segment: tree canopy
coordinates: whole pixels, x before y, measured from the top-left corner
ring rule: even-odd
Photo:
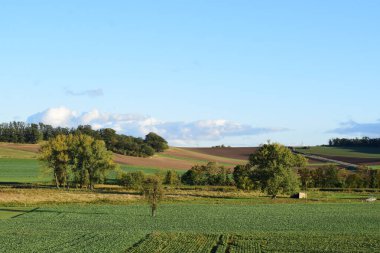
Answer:
[[[35,144],[41,141],[46,141],[59,135],[82,134],[90,136],[97,140],[102,140],[105,142],[107,149],[120,154],[133,156],[146,157],[154,155],[155,152],[161,152],[168,148],[168,145],[166,140],[160,136],[154,133],[150,133],[144,137],[146,139],[121,134],[117,134],[115,130],[110,128],[106,128],[97,130],[93,130],[90,125],[81,125],[76,128],[71,128],[53,127],[50,125],[46,125],[42,123],[36,124],[29,124],[22,122],[11,122],[9,123],[4,123],[0,124],[0,142],[27,143]]]
[[[258,149],[256,153],[250,155],[249,162],[246,166],[236,166],[234,172],[234,177],[237,187],[247,190],[253,188],[265,191],[274,198],[280,193],[289,194],[296,192],[299,186],[299,180],[295,170],[295,168],[300,168],[306,165],[306,160],[303,156],[295,154],[288,148],[275,142],[274,144],[264,144]]]
[[[59,135],[42,144],[40,149],[39,158],[48,168],[52,169],[56,185],[58,188],[64,186],[69,187],[70,183],[82,187],[87,186],[93,190],[94,184],[105,180],[107,173],[108,172],[116,167],[115,163],[113,161],[111,152],[107,150],[104,141],[96,140],[91,136],[80,134],[70,134],[68,135]]]

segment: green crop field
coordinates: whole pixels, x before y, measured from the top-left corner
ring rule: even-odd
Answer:
[[[43,172],[42,167],[36,159],[14,159],[2,158],[0,161],[0,182],[5,182],[26,183],[47,182],[51,181],[52,177],[49,173]]]
[[[44,170],[38,160],[34,159],[26,159],[4,158],[0,158],[0,183],[8,182],[19,183],[44,183],[52,181],[52,177],[46,169]],[[147,174],[153,174],[161,172],[165,170],[158,168],[147,167],[127,165],[120,165],[121,170],[125,172],[130,172],[141,171]],[[107,177],[112,180],[116,178],[116,172],[111,172]],[[183,174],[186,171],[182,170],[176,170],[179,174]]]
[[[301,148],[296,150],[302,153],[309,154],[321,155],[334,156],[355,157],[356,158],[380,158],[380,148],[362,147],[352,147],[348,148],[336,147],[332,147],[314,146],[316,147],[311,147],[307,149],[303,149]]]
[[[161,204],[156,218],[149,217],[150,211],[146,205],[137,204],[131,205],[74,205],[42,206],[11,219],[0,219],[0,252],[380,252],[380,203],[338,204],[263,204],[259,205],[199,204]]]

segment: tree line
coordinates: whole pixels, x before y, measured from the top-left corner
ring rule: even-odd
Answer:
[[[177,172],[172,170],[161,176],[163,184],[173,185],[216,186],[235,186],[239,189],[247,191],[256,190],[265,192],[274,198],[279,194],[292,194],[297,193],[300,189],[315,188],[380,188],[380,170],[375,170],[363,167],[354,172],[342,169],[334,165],[322,166],[316,169],[306,168],[307,160],[302,155],[294,154],[286,147],[276,143],[262,145],[255,153],[250,155],[248,163],[244,165],[238,165],[233,169],[229,169],[212,162],[205,165],[196,165],[180,176]],[[129,173],[123,173],[119,178],[119,183],[124,186],[130,189],[141,189],[146,176],[143,172],[131,172]]]
[[[380,188],[380,170],[375,170],[364,167],[360,167],[354,172],[348,171],[344,169],[340,169],[336,166],[332,165],[322,167],[312,170],[314,169],[303,168],[299,170],[299,174],[301,183],[303,189],[312,188]]]
[[[76,128],[53,127],[42,123],[36,124],[30,124],[23,122],[13,122],[0,124],[0,142],[27,143],[34,144],[43,141],[47,141],[60,135],[67,135],[84,134],[92,137],[96,140],[103,140],[107,148],[108,149],[116,153],[125,155],[145,157],[152,156],[156,152],[161,152],[168,148],[168,144],[166,140],[160,136],[154,133],[150,133],[144,137],[146,139],[116,133],[116,131],[110,128],[95,130],[94,131],[90,125],[81,125]]]
[[[380,138],[375,138],[363,137],[361,138],[354,138],[350,139],[346,138],[334,138],[329,140],[329,146],[338,147],[380,147]]]

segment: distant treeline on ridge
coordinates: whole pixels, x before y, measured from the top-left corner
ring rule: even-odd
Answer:
[[[364,137],[362,138],[355,138],[351,139],[343,138],[334,138],[329,140],[329,146],[352,147],[380,147],[380,138],[374,138]]]
[[[35,144],[41,141],[46,141],[61,134],[65,135],[74,134],[79,134],[79,133],[88,135],[98,140],[102,140],[105,142],[107,149],[117,153],[125,155],[145,157],[154,155],[155,152],[161,152],[168,148],[168,144],[166,140],[160,136],[154,133],[150,133],[143,138],[136,137],[119,134],[114,130],[110,128],[95,130],[94,131],[90,125],[81,125],[76,128],[53,127],[50,125],[46,125],[42,123],[36,124],[31,124],[23,122],[12,122],[8,123],[4,123],[0,124],[0,142],[25,143]]]

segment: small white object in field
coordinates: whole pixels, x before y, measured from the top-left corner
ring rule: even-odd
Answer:
[[[366,198],[366,202],[373,202],[377,200],[375,197],[371,197],[367,199]]]

